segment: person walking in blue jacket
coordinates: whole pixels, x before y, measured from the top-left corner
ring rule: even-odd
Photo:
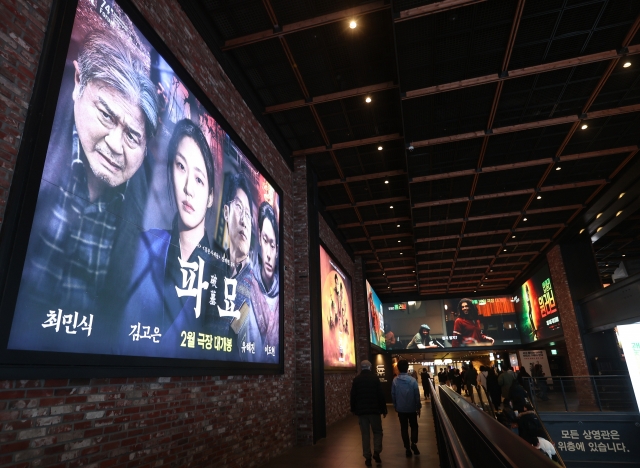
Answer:
[[[401,430],[401,434],[406,452],[406,457],[409,458],[414,454],[419,455],[420,453],[417,447],[418,435],[418,424],[417,419],[420,414],[421,410],[420,394],[417,382],[414,378],[407,374],[409,365],[407,360],[402,359],[398,363],[398,369],[400,373],[394,380],[392,386],[392,401],[399,418]],[[409,424],[411,427],[411,440],[409,437],[408,428]]]

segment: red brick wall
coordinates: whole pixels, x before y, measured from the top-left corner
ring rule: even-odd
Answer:
[[[358,363],[368,357],[367,323],[366,312],[364,308],[364,287],[362,279],[362,267],[359,256],[353,262],[322,216],[319,216],[319,235],[321,239],[352,279],[354,324],[356,343],[356,350]],[[326,424],[329,425],[341,419],[350,414],[350,391],[352,381],[356,374],[354,370],[354,373],[325,373],[325,392]]]
[[[0,381],[0,466],[76,466],[96,463],[100,466],[139,466],[160,464],[174,466],[257,466],[296,442],[294,373],[296,365],[294,302],[285,299],[285,374],[277,376],[189,377],[66,380]],[[176,0],[133,0],[139,9],[284,191],[284,241],[281,255],[286,266],[293,266],[293,204],[291,172],[178,5]],[[0,223],[3,216],[50,9],[50,1],[0,0],[0,63]],[[283,281],[286,298],[294,295],[294,268],[288,267]]]

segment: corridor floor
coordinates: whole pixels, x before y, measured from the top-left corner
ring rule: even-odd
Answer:
[[[315,446],[297,447],[269,461],[263,468],[314,468],[325,467],[338,468],[365,467],[362,451],[361,437],[357,417],[351,415],[327,428],[327,438],[320,440]],[[382,468],[435,467],[439,466],[434,425],[430,402],[423,401],[422,416],[418,419],[419,427],[419,439],[417,445],[421,454],[407,459],[400,434],[400,427],[397,415],[392,405],[388,405],[388,416],[382,419],[383,427],[383,450],[381,454],[382,463],[377,465],[374,460],[372,466]]]

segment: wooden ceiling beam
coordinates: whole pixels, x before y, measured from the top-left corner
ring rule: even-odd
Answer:
[[[312,105],[320,104],[337,100],[366,95],[397,88],[398,86],[393,82],[385,82],[372,85],[360,87],[328,94],[316,96],[280,104],[265,107],[264,114],[276,113]]]
[[[332,151],[351,148],[355,147],[364,146],[371,144],[376,144],[387,141],[399,140],[403,138],[399,133],[377,136],[363,139],[347,141],[340,143],[335,143],[331,145],[315,147],[293,151],[292,155],[295,157]]]
[[[486,1],[487,0],[442,0],[442,1],[431,3],[430,4],[400,11],[394,18],[394,22],[401,22],[421,17],[439,13]]]
[[[636,112],[640,111],[640,104],[635,104],[611,109],[607,109],[576,115],[572,115],[513,125],[452,135],[448,136],[416,141],[410,143],[414,148],[430,146],[461,141],[489,136],[505,134],[533,129],[566,124],[571,123],[577,124],[581,122],[599,118],[619,115]]]
[[[274,38],[317,27],[349,19],[371,13],[387,9],[391,6],[384,1],[378,1],[339,11],[281,26],[275,24],[273,29],[259,32],[231,39],[225,41],[222,50],[225,51]]]
[[[398,233],[396,234],[392,234],[375,236],[356,238],[346,239],[347,243],[364,242],[370,240],[374,241],[375,240],[379,240],[394,239],[401,238],[412,237],[412,233]]]
[[[330,205],[325,207],[325,211],[332,211],[351,208],[355,208],[365,206],[369,206],[388,203],[407,202],[409,199],[406,197],[392,197],[388,198],[358,202],[348,204]]]
[[[484,167],[480,169],[470,169],[452,172],[428,175],[410,178],[410,183],[416,183],[474,175],[479,172],[480,174],[485,173],[519,169],[529,167],[543,165],[547,165],[553,162],[553,158],[544,158],[540,159],[502,165]],[[559,157],[559,162],[563,162],[586,159],[596,157],[608,156],[623,153],[628,153],[639,148],[636,145],[622,147],[562,156]]]
[[[556,185],[541,187],[538,191],[544,192],[577,188],[602,184],[602,183],[606,182],[603,178],[598,180],[588,181],[577,183],[558,184]],[[520,195],[535,194],[537,190],[533,188],[529,189],[523,189],[519,190],[480,195],[475,195],[472,200],[482,200],[516,196]],[[420,208],[445,205],[453,203],[461,203],[470,201],[472,197],[459,197],[451,199],[437,200],[426,202],[415,203],[413,208]]]
[[[341,224],[337,226],[340,229],[348,228],[365,226],[370,225],[376,225],[390,223],[395,223],[402,222],[411,221],[411,218],[407,217],[397,217],[395,218],[389,218],[378,220],[367,221]]]
[[[323,181],[319,181],[317,185],[320,187],[335,185],[338,185],[342,183],[347,183],[386,178],[396,176],[406,176],[406,170],[395,170],[393,171],[388,171],[358,176],[346,177],[344,180],[340,179],[334,179]]]
[[[456,90],[528,76],[582,65],[610,60],[622,57],[635,55],[640,53],[640,45],[634,45],[620,51],[614,50],[606,51],[534,66],[511,70],[509,70],[505,73],[498,73],[446,83],[408,91],[404,95],[402,99],[409,99]]]

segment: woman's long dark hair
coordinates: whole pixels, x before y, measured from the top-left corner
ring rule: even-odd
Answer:
[[[178,147],[183,138],[190,137],[196,144],[200,150],[203,157],[208,181],[208,194],[212,194],[214,181],[214,174],[213,159],[209,145],[203,133],[197,124],[189,119],[183,119],[176,124],[167,148],[167,171],[168,185],[171,203],[174,204],[174,195],[173,166],[174,165]]]
[[[478,319],[478,311],[477,306],[473,303],[471,299],[464,298],[459,301],[457,308],[458,316],[466,318],[474,322]],[[466,316],[461,309],[463,301],[467,303],[469,308],[469,312]]]

